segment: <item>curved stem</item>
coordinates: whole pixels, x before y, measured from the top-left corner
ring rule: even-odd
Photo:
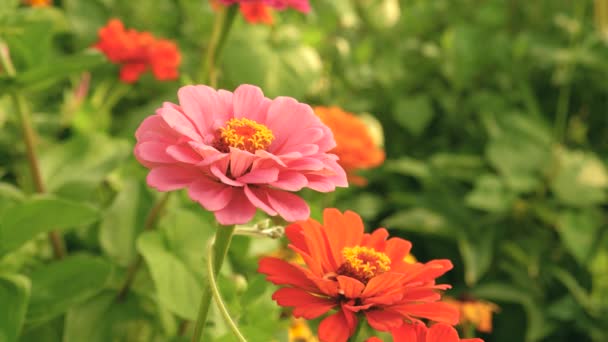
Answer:
[[[210,39],[205,52],[204,61],[199,74],[199,81],[202,83],[208,83],[211,87],[216,88],[217,86],[217,75],[216,64],[222,49],[227,38],[237,11],[237,5],[231,5],[229,6],[223,6],[215,17],[214,23]]]
[[[236,324],[232,319],[229,313],[222,300],[221,295],[217,286],[213,266],[213,252],[212,248],[213,240],[211,240],[208,246],[207,274],[209,282],[211,292],[221,314],[228,325],[236,337],[240,342],[248,342],[241,333],[238,328]]]
[[[219,227],[216,232],[212,250],[214,256],[212,264],[212,271],[214,275],[217,275],[227,253],[235,229],[234,225],[229,227]],[[200,303],[198,317],[195,326],[191,342],[200,342],[203,335],[204,327],[206,322],[212,295],[210,285],[207,283],[203,290]]]
[[[41,173],[35,146],[35,133],[31,119],[30,111],[23,95],[17,91],[12,91],[11,97],[18,115],[26,148],[27,157],[32,179],[36,193],[45,193],[46,191]],[[8,75],[12,77],[16,77],[16,70],[10,58],[8,47],[5,43],[0,42],[0,64]],[[58,231],[51,231],[48,235],[53,251],[55,258],[60,259],[64,257],[66,253],[63,239]]]
[[[143,259],[141,255],[137,254],[136,258],[131,264],[128,269],[125,281],[120,289],[116,298],[119,302],[120,301],[124,300],[133,282],[138,271],[143,263]],[[154,229],[156,223],[169,198],[170,193],[164,193],[160,199],[149,212],[144,223],[144,231],[148,231]]]

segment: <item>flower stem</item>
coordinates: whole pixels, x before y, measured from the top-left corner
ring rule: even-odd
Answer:
[[[125,281],[120,289],[116,298],[119,302],[125,299],[133,282],[138,271],[143,263],[142,255],[137,254],[136,258],[131,264],[128,269]],[[161,214],[169,198],[170,193],[168,192],[162,195],[162,196],[154,206],[149,212],[144,223],[144,231],[153,230],[157,221]]]
[[[206,83],[215,88],[217,87],[217,72],[216,68],[218,59],[229,33],[237,11],[237,6],[232,5],[230,6],[223,6],[215,17],[211,35],[204,57],[204,63],[202,64],[199,76],[199,81],[202,83]]]
[[[214,275],[217,275],[226,255],[231,242],[235,227],[231,226],[229,227],[221,227],[217,229],[212,249],[214,257],[212,264],[213,268],[212,271]],[[209,309],[212,295],[212,291],[208,283],[203,289],[202,297],[199,308],[199,312],[191,342],[200,342],[201,340]]]
[[[35,133],[31,119],[30,111],[23,95],[17,91],[11,91],[11,97],[18,115],[25,144],[27,157],[33,183],[37,193],[45,193],[46,191],[40,170],[35,144]],[[10,77],[16,77],[16,70],[10,58],[8,47],[4,42],[0,42],[0,63],[3,69]],[[64,257],[66,253],[63,239],[58,231],[51,231],[48,235],[53,251],[55,258],[60,259]]]
[[[228,325],[236,337],[240,342],[247,342],[239,330],[238,327],[232,319],[229,313],[222,300],[221,295],[217,286],[214,271],[213,263],[214,255],[212,247],[213,243],[213,240],[211,240],[208,247],[207,273],[209,286],[214,299],[219,310],[225,321]]]

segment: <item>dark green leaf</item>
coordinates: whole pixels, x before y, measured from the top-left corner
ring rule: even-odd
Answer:
[[[30,294],[30,280],[24,276],[18,275],[0,275],[0,302],[2,305],[0,312],[0,342],[9,342],[16,341],[20,333],[25,317]]]
[[[36,197],[22,203],[14,205],[11,209],[3,212],[0,218],[0,255],[10,252],[41,233],[56,230],[64,230],[70,228],[74,228],[95,222],[99,217],[99,212],[94,208],[88,205],[51,197]]]
[[[49,320],[65,312],[73,306],[85,301],[97,294],[104,288],[112,272],[112,266],[101,258],[84,255],[72,255],[62,260],[54,262],[37,269],[31,274],[32,288],[30,304],[27,315],[28,322],[36,323]]]

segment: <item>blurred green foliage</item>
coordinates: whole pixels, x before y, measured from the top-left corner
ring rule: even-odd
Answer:
[[[275,26],[251,26],[238,17],[222,54],[219,86],[232,90],[239,83],[259,84],[268,96],[290,95],[313,104],[338,105],[352,112],[373,113],[383,125],[387,160],[384,166],[365,174],[371,182],[366,188],[350,188],[321,199],[307,193],[315,217],[329,204],[359,212],[372,228],[382,225],[413,241],[417,259],[450,258],[456,266],[445,281],[455,286],[449,295],[492,300],[502,308],[486,341],[608,341],[608,250],[607,209],[608,95],[608,43],[593,26],[594,4],[591,0],[316,0],[309,16],[288,12],[275,13]],[[7,43],[18,74],[0,73],[0,308],[0,341],[93,341],[185,341],[180,332],[189,330],[185,321],[194,319],[203,281],[206,242],[216,229],[211,215],[182,195],[171,197],[157,230],[143,232],[146,218],[159,196],[145,186],[145,170],[131,158],[134,128],[165,101],[174,101],[179,84],[195,83],[215,15],[206,0],[121,1],[117,0],[57,0],[52,8],[32,9],[14,0],[0,0],[0,39]],[[257,256],[276,250],[278,242],[236,238],[220,278],[224,298],[250,341],[286,340],[286,320],[279,321],[281,310],[270,299],[271,288],[255,273]],[[121,18],[126,25],[177,41],[183,56],[180,82],[158,83],[149,75],[128,89],[117,82],[117,69],[89,47],[96,42],[97,30],[113,17]],[[41,171],[50,195],[34,196],[18,121],[8,94],[16,91],[25,94],[37,132]],[[50,249],[43,235],[50,229],[63,230],[71,255],[60,262],[50,262]],[[136,276],[132,292],[122,301],[114,300],[129,267],[140,253],[147,268]],[[231,342],[231,335],[217,313],[212,312],[207,340]]]

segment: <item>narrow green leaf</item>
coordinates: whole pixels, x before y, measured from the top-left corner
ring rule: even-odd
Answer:
[[[34,197],[22,203],[14,205],[10,210],[4,210],[0,219],[0,255],[10,252],[41,233],[56,230],[63,230],[89,224],[97,220],[99,216],[99,212],[91,206],[48,196],[43,197]]]
[[[30,280],[24,276],[18,275],[0,275],[0,303],[2,308],[0,311],[0,342],[15,342],[20,334],[27,310],[27,306],[30,295]]]

